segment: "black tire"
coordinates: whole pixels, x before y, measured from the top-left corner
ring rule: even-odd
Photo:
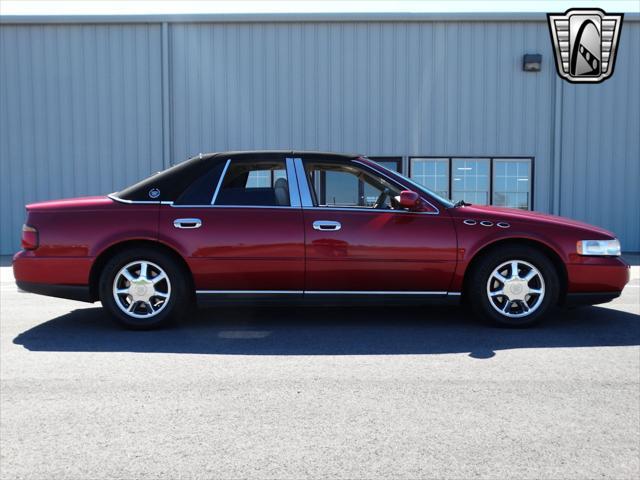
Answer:
[[[499,326],[520,328],[532,326],[542,320],[549,311],[557,305],[560,292],[560,281],[556,270],[552,262],[544,253],[537,249],[525,246],[512,245],[491,250],[482,256],[475,265],[466,284],[467,296],[473,311],[482,318]],[[527,313],[522,305],[517,302],[510,304],[515,306],[514,311],[509,313],[519,314],[524,316],[514,318],[498,312],[496,308],[500,308],[500,304],[504,305],[509,297],[497,296],[493,306],[487,291],[489,279],[494,270],[505,263],[515,260],[525,262],[536,268],[542,278],[544,294],[541,301],[531,313]],[[531,303],[535,304],[536,297],[529,297]],[[527,268],[522,263],[520,268]],[[534,278],[533,282],[540,281]]]
[[[152,248],[134,247],[117,253],[107,261],[101,273],[99,281],[99,294],[102,305],[110,314],[112,318],[125,327],[132,329],[142,330],[158,328],[172,323],[190,313],[193,307],[192,299],[193,295],[190,279],[183,266],[170,255]],[[144,262],[150,262],[161,268],[168,278],[169,294],[166,304],[153,316],[144,318],[137,318],[123,311],[118,305],[113,290],[117,274],[122,279],[119,273],[125,266],[139,261]],[[143,314],[148,311],[146,305],[140,303],[139,308]],[[131,297],[124,295],[123,300],[128,302]]]

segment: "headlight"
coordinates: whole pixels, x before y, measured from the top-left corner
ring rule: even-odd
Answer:
[[[581,255],[608,256],[617,256],[621,255],[621,248],[619,240],[615,239],[611,240],[582,240],[577,242],[577,253]]]

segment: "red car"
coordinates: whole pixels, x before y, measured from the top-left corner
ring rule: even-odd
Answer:
[[[479,315],[505,326],[526,326],[542,318],[554,305],[572,303],[592,304],[606,302],[618,297],[629,278],[629,267],[620,257],[620,243],[610,231],[563,218],[519,210],[454,203],[362,156],[312,152],[266,151],[206,154],[191,159],[111,195],[28,204],[21,251],[14,256],[13,265],[17,285],[24,291],[91,302],[98,300],[118,321],[132,328],[152,328],[184,316],[197,301],[295,300],[334,303],[347,300],[389,302],[432,299],[466,301]]]

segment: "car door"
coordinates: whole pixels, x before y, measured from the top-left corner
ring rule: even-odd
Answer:
[[[396,196],[404,188],[393,180],[356,161],[342,161],[314,156],[296,161],[304,211],[304,223],[306,242],[306,272],[305,291],[311,294],[315,292],[356,293],[406,293],[417,292],[434,295],[446,294],[456,267],[456,236],[452,220],[446,211],[440,211],[436,208],[424,208],[420,211],[408,211],[400,208]],[[390,189],[382,205],[375,205],[384,189]]]
[[[279,154],[236,154],[220,164],[194,183],[173,205],[162,205],[160,215],[160,240],[174,247],[183,255],[193,273],[196,290],[214,293],[302,293],[304,277],[304,238],[303,219],[293,164]]]

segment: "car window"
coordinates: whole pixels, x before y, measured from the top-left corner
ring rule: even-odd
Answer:
[[[354,166],[335,163],[307,162],[305,167],[316,206],[325,207],[399,209],[399,199],[400,189],[382,178]]]
[[[210,205],[213,194],[222,173],[226,160],[217,163],[213,168],[201,175],[186,188],[182,194],[173,202],[177,205]]]
[[[231,206],[290,206],[289,185],[284,161],[269,161],[257,162],[235,161],[231,160],[218,190],[214,195],[213,204]]]

